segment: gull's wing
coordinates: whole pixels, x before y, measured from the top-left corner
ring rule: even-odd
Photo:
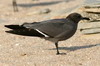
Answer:
[[[73,29],[73,25],[72,27],[70,23],[68,20],[64,19],[53,19],[55,20],[50,20],[44,21],[34,24],[35,23],[31,24],[33,23],[29,24],[24,24],[23,26],[29,29],[34,29],[49,36],[54,37],[58,36],[60,34],[65,33],[63,32],[69,33],[71,33],[69,32]]]

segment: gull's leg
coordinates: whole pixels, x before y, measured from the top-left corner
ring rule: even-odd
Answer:
[[[57,52],[57,55],[60,54],[58,48],[58,42],[55,43],[55,44]]]

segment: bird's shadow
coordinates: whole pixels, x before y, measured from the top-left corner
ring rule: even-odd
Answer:
[[[90,47],[100,46],[100,44],[96,44],[92,45],[88,45],[82,46],[78,46],[66,47],[59,47],[59,50],[66,50],[75,51],[81,49],[92,48]],[[52,48],[54,49],[49,49],[52,50],[56,50],[56,48]]]
[[[27,7],[40,6],[45,6],[50,5],[57,4],[61,2],[64,2],[62,1],[54,1],[52,2],[47,2],[35,3],[23,4],[25,3],[21,4],[17,4],[18,6],[23,7]]]

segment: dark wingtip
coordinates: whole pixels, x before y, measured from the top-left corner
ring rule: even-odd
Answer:
[[[7,33],[11,33],[11,31],[4,31]]]
[[[9,26],[10,25],[5,25],[3,26],[8,28]]]
[[[4,32],[13,34],[15,32],[12,30],[8,30],[10,31],[6,31]]]
[[[24,27],[19,25],[5,25],[5,27],[12,29],[24,29]]]
[[[11,28],[15,25],[3,25],[8,28]]]

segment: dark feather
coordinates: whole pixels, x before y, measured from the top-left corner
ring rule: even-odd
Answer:
[[[5,25],[5,27],[12,29],[24,29],[24,27],[19,25]]]
[[[13,34],[21,35],[26,36],[32,36],[43,37],[45,36],[41,34],[37,31],[33,29],[26,28],[22,26],[16,25],[6,25],[4,26],[13,30],[5,31],[5,32]]]

